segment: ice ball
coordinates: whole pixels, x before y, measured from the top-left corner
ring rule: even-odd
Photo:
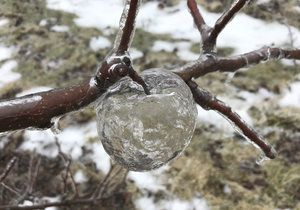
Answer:
[[[134,171],[146,171],[158,168],[169,162],[181,153],[190,142],[195,128],[197,113],[197,109],[190,89],[182,79],[172,72],[160,69],[151,69],[140,73],[150,91],[151,95],[146,95],[142,87],[127,77],[123,78],[108,89],[106,93],[100,97],[96,104],[98,134],[105,150],[110,156],[115,161],[127,169]]]

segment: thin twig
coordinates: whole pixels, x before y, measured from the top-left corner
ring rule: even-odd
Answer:
[[[119,173],[120,172],[118,169],[117,173],[114,173],[117,166],[116,164],[111,163],[111,167],[110,167],[109,171],[99,185],[95,191],[93,195],[93,197],[98,198],[104,197],[103,196],[103,195],[109,184],[110,180],[111,179]]]
[[[30,176],[28,193],[31,194],[33,193],[34,184],[35,184],[37,179],[40,167],[41,162],[41,158],[39,157],[38,157],[35,165],[33,165],[33,161],[30,168]]]
[[[20,192],[19,192],[15,189],[14,189],[6,184],[2,182],[1,185],[8,190],[14,193],[15,194],[20,197],[21,196]]]
[[[257,145],[265,154],[268,158],[273,159],[276,157],[276,153],[274,149],[267,143],[263,140],[263,139],[253,128],[244,121],[243,121],[239,115],[235,112],[227,105],[226,104],[210,94],[209,92],[203,89],[198,88],[196,83],[192,81],[190,81],[186,84],[188,84],[193,94],[195,101],[203,108],[207,110],[213,110],[218,112],[228,119],[231,122],[241,131],[241,133],[251,141]]]
[[[40,167],[41,159],[42,158],[38,157],[37,160],[36,159],[34,155],[32,155],[30,160],[28,174],[28,184],[26,189],[24,193],[18,198],[17,199],[16,203],[19,203],[25,200],[27,196],[32,194],[33,193],[34,185],[36,181]],[[36,160],[36,163],[34,163],[35,161]]]
[[[64,181],[64,193],[68,192],[67,191],[67,185],[68,177],[70,177],[72,186],[73,187],[74,195],[73,197],[75,198],[79,197],[79,191],[76,183],[72,172],[71,171],[72,158],[68,155],[63,152],[61,148],[61,146],[59,142],[57,137],[55,137],[55,142],[58,149],[59,154],[65,163],[66,162],[67,162],[66,167],[65,176],[62,177]]]
[[[210,53],[213,51],[214,47],[211,43],[209,39],[210,31],[211,33],[212,28],[207,25],[199,10],[195,1],[196,0],[188,0],[187,3],[188,7],[190,10],[190,12],[194,20],[194,22],[197,27],[202,39],[202,44],[201,42],[203,52],[204,54],[209,53]]]
[[[190,10],[190,12],[194,20],[194,22],[197,27],[199,32],[202,34],[205,32],[206,32],[206,28],[208,27],[206,23],[197,6],[197,2],[196,4],[195,0],[188,0],[187,3],[188,7]]]
[[[8,175],[12,169],[18,159],[15,155],[14,157],[10,159],[10,160],[6,166],[4,170],[0,176],[0,182],[1,184]]]

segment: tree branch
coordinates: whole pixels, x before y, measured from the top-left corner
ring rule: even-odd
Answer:
[[[198,30],[201,34],[201,35],[206,32],[206,28],[208,27],[198,8],[196,3],[195,0],[188,0],[187,3],[188,7],[190,10],[190,12],[194,20],[195,25],[197,26]]]
[[[92,79],[84,82],[78,85],[60,89],[56,89],[49,91],[28,95],[22,97],[9,100],[4,100],[0,101],[0,132],[22,129],[30,127],[38,128],[42,129],[49,128],[53,125],[53,119],[69,112],[77,110],[86,106],[97,99],[105,90],[97,87],[93,77]],[[105,83],[104,87],[108,85]]]
[[[199,10],[195,1],[196,0],[188,0],[187,3],[188,7],[190,10],[190,12],[194,20],[194,22],[197,27],[202,39],[202,47],[203,53],[210,53],[214,47],[210,45],[212,44],[211,43],[209,39],[210,31],[211,33],[212,28],[207,25]]]
[[[107,88],[121,78],[128,75],[135,81],[143,86],[146,93],[149,93],[144,82],[132,68],[130,58],[127,53],[129,47],[132,39],[135,27],[135,20],[140,2],[140,0],[126,0],[126,2],[120,24],[119,34],[116,39],[114,52],[106,57],[99,67],[96,72],[95,77],[78,85],[60,89],[56,89],[51,91],[33,94],[22,97],[0,102],[0,132],[22,129],[30,127],[45,129],[46,128],[50,128],[53,124],[52,120],[66,113],[77,110],[86,106],[95,100],[104,93]]]
[[[173,72],[180,76],[186,82],[193,78],[197,78],[209,73],[218,71],[223,72],[234,72],[242,68],[248,67],[251,65],[257,64],[263,61],[266,61],[274,59],[285,59],[300,60],[300,49],[284,50],[279,48],[263,47],[264,48],[240,55],[229,57],[227,58],[210,55],[204,55],[197,60],[189,63],[181,67],[174,69]]]
[[[228,10],[223,13],[221,17],[217,20],[209,36],[209,39],[211,43],[215,46],[216,45],[216,41],[218,36],[225,27],[235,15],[236,14],[238,13],[249,0],[235,0],[235,1]]]
[[[260,135],[244,121],[241,118],[236,112],[232,111],[231,107],[227,106],[226,104],[210,94],[209,92],[203,89],[198,88],[196,83],[192,81],[190,81],[186,84],[188,84],[193,94],[195,101],[203,108],[207,110],[212,110],[216,111],[225,117],[237,127],[245,137],[251,141],[259,147],[265,154],[268,158],[273,159],[276,157],[276,153],[274,149],[267,143],[266,143]]]

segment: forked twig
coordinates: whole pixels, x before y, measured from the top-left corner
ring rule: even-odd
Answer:
[[[106,190],[112,180],[124,169],[115,164],[112,163],[109,171],[99,185],[95,191],[92,197],[99,198],[103,197]]]
[[[213,110],[218,112],[228,119],[231,122],[241,131],[241,133],[256,145],[260,148],[262,149],[262,150],[268,158],[273,159],[276,157],[276,153],[274,149],[269,144],[265,142],[259,134],[244,121],[241,118],[241,117],[228,106],[226,104],[215,97],[210,93],[207,91],[203,89],[198,88],[197,84],[192,81],[190,81],[186,84],[188,84],[193,94],[195,101],[203,108],[207,110]]]
[[[236,0],[227,11],[225,11],[219,19],[218,19],[213,27],[209,27],[205,22],[205,21],[198,8],[197,9],[197,4],[195,0],[187,0],[187,4],[189,9],[190,9],[192,17],[193,17],[195,25],[197,26],[199,32],[200,32],[202,40],[202,45],[203,53],[205,54],[216,53],[216,42],[218,37],[221,32],[226,26],[234,16],[235,14],[239,12],[242,8],[249,0]]]
[[[23,201],[30,195],[32,195],[34,187],[35,184],[37,179],[40,167],[41,162],[41,158],[40,157],[36,157],[35,154],[33,155],[31,155],[30,164],[29,162],[28,180],[28,184],[24,193],[17,199],[17,203],[19,203]]]
[[[210,34],[209,39],[212,43],[216,44],[216,41],[218,36],[225,27],[235,15],[236,14],[240,11],[249,0],[235,0],[235,1],[228,10],[223,13],[221,17],[217,20]]]
[[[79,191],[72,172],[71,171],[72,157],[71,159],[70,155],[66,154],[62,151],[61,146],[59,142],[57,137],[55,137],[55,142],[58,149],[58,151],[60,156],[66,164],[65,171],[65,175],[61,177],[64,181],[64,187],[63,192],[66,193],[67,191],[68,176],[69,178],[70,176],[72,186],[74,191],[74,198],[79,197]]]

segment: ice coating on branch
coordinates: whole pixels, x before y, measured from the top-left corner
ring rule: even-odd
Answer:
[[[108,92],[99,99],[96,104],[97,119],[98,125],[98,132],[104,148],[109,155],[117,162],[127,168],[134,171],[143,171],[155,169],[165,164],[180,154],[189,143],[192,137],[195,128],[197,113],[197,109],[189,88],[181,78],[171,72],[159,69],[150,69],[141,74],[152,95],[145,95],[142,87],[128,78],[124,78],[109,88]]]
[[[114,48],[117,48],[119,45],[124,32],[125,26],[129,11],[130,7],[130,4],[131,0],[125,0],[125,3],[122,15],[121,16],[119,24],[119,30],[116,39],[115,38]],[[142,0],[137,0],[137,7],[135,15],[136,17],[139,10]],[[128,49],[130,46],[134,35],[134,31],[131,34],[128,44]],[[133,30],[136,30],[135,29],[135,21],[133,24]]]

